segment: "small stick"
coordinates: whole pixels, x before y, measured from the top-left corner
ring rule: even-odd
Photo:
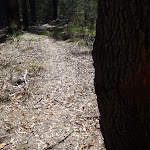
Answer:
[[[26,77],[26,76],[28,72],[26,68],[24,76],[24,80],[25,84],[27,84]]]
[[[57,145],[63,142],[71,135],[73,131],[71,132],[61,140],[57,142],[57,143],[47,147],[48,148],[44,148],[44,150],[48,150],[52,149]]]

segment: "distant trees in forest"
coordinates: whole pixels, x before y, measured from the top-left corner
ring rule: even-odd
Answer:
[[[58,0],[53,0],[53,20],[56,20],[58,16]]]
[[[48,23],[59,18],[60,19],[66,19],[70,22],[83,26],[88,25],[94,25],[97,15],[97,0],[0,0],[0,26],[7,26],[9,31],[7,32],[12,33],[20,29],[22,24],[22,27],[26,30],[30,24],[31,25],[38,23]]]
[[[0,26],[4,26],[6,22],[6,0],[0,0]]]

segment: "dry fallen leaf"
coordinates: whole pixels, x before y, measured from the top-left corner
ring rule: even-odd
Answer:
[[[0,143],[0,149],[5,148],[3,147],[7,144],[5,143]]]
[[[2,45],[0,43],[0,64],[10,64],[9,66],[5,67],[0,72],[0,127],[3,126],[0,130],[0,135],[7,134],[9,133],[8,139],[10,144],[16,146],[12,147],[7,145],[8,143],[0,143],[0,149],[7,149],[11,150],[16,149],[43,149],[44,145],[52,145],[56,142],[62,139],[64,135],[73,130],[75,133],[62,142],[58,144],[56,149],[72,149],[87,150],[89,145],[92,150],[100,149],[101,145],[102,136],[97,128],[99,127],[98,120],[94,119],[93,116],[99,116],[96,98],[94,91],[94,70],[92,56],[84,54],[90,52],[91,50],[85,47],[78,46],[78,43],[70,43],[62,41],[56,41],[50,37],[27,33],[18,38],[20,41],[7,42]],[[14,86],[8,81],[23,78],[25,69],[28,69],[27,79],[28,85],[18,85]],[[94,143],[90,141],[94,138]],[[39,29],[38,25],[35,29]],[[44,66],[44,70],[40,69]]]
[[[10,150],[14,150],[14,147],[12,146],[11,145]]]

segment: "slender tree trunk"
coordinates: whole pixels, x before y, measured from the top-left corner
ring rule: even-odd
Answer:
[[[20,29],[21,25],[20,25],[19,10],[18,0],[8,0],[6,1],[7,5],[7,15],[8,29],[8,33],[11,34],[12,34]]]
[[[53,20],[56,20],[58,17],[57,11],[58,5],[58,0],[53,0]]]
[[[4,0],[0,0],[0,26],[5,26],[6,24],[6,1]]]
[[[27,1],[26,0],[22,0],[22,10],[23,20],[24,30],[28,29],[29,24],[28,23],[28,18],[27,5]]]
[[[99,3],[96,35],[93,52],[94,65],[95,69],[95,91],[97,95],[98,104],[100,112],[100,124],[102,133],[104,137],[105,146],[107,150],[149,150],[150,148],[149,139],[150,141],[150,36],[149,38],[150,32],[149,30],[150,26],[150,5],[149,0],[142,0],[144,1],[136,0],[99,0],[98,3]]]
[[[86,0],[84,0],[84,25],[87,25],[88,15],[88,10],[87,5],[88,7],[88,1]]]
[[[30,9],[31,17],[32,24],[36,24],[36,6],[35,8],[36,5],[35,0],[29,0],[30,5]]]

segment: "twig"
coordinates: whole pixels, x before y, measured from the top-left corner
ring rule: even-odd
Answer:
[[[65,104],[63,102],[59,101],[56,99],[53,100],[55,101],[62,105]]]
[[[26,68],[24,76],[24,80],[25,84],[27,84],[26,77],[26,76],[28,72]]]
[[[28,137],[24,138],[21,140],[13,144],[9,144],[5,145],[5,147],[1,149],[3,150],[8,149],[12,146],[15,146],[26,140],[27,140],[33,136],[34,134],[33,130],[30,135]]]
[[[3,138],[14,135],[16,133],[13,133],[11,134],[0,136],[0,138]]]
[[[48,150],[52,149],[57,145],[58,145],[66,140],[73,132],[74,131],[71,132],[61,140],[57,142],[57,143],[45,148],[44,149],[44,150]]]
[[[35,103],[39,103],[43,98],[41,98]]]

